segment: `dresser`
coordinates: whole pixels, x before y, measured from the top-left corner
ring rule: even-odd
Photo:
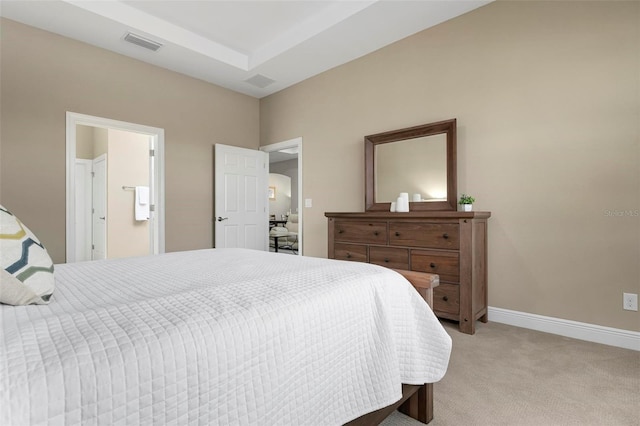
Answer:
[[[457,321],[461,332],[474,335],[476,319],[487,323],[487,222],[491,212],[426,211],[401,213],[379,212],[345,213],[324,213],[328,220],[328,258],[373,263],[391,268],[439,274],[440,285],[433,289],[433,310],[438,317]]]

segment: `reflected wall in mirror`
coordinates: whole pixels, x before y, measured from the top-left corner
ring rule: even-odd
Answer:
[[[382,144],[375,146],[375,199],[379,202],[394,202],[400,192],[408,192],[412,201],[416,202],[412,195],[417,194],[421,202],[446,201],[447,196],[446,143],[446,138],[444,134],[430,136]],[[425,162],[429,163],[429,167],[425,167]],[[400,169],[403,173],[397,173]]]
[[[419,194],[420,201],[410,202],[410,211],[441,210],[456,210],[456,120],[452,119],[378,134],[365,137],[365,203],[367,211],[388,211],[392,201],[396,200],[400,192],[409,192],[412,201],[413,194]]]

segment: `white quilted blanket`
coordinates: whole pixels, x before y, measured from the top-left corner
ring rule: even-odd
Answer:
[[[405,279],[393,271],[373,265],[237,249],[211,249],[147,257],[56,265],[56,289],[50,305],[12,306],[0,305],[0,425],[188,425],[338,425],[396,401],[401,396],[401,383],[418,384],[438,381],[446,371],[452,342],[424,301]]]

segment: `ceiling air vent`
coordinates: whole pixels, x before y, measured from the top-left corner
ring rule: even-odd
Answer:
[[[128,42],[139,46],[149,50],[156,51],[163,46],[162,44],[148,39],[133,33],[128,33],[124,36],[124,40]]]
[[[259,88],[264,88],[270,85],[276,81],[260,74],[257,74],[252,77],[244,81],[255,86]]]

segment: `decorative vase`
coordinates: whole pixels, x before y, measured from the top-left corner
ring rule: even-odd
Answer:
[[[465,204],[461,205],[463,206],[463,211],[467,212],[472,211],[472,206],[474,205],[470,204]]]

